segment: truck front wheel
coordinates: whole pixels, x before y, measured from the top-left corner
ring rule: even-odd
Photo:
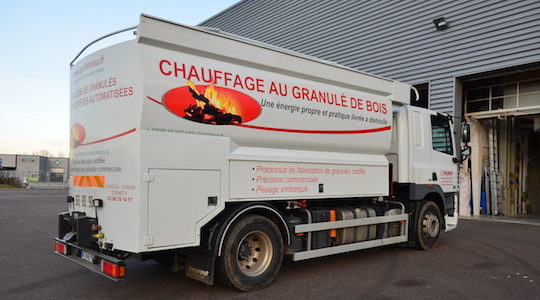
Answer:
[[[277,274],[280,268],[283,258],[283,242],[280,231],[274,223],[267,218],[256,215],[248,215],[233,224],[230,229],[225,238],[222,255],[217,261],[217,269],[222,279],[228,284],[242,291],[251,291],[263,288],[270,284]]]
[[[416,243],[415,247],[418,249],[427,250],[435,247],[439,240],[442,229],[443,220],[442,219],[441,213],[437,205],[432,201],[425,201],[422,205],[418,214],[418,218],[416,224],[416,231],[415,235],[416,239]]]

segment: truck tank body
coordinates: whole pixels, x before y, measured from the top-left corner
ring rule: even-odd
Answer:
[[[390,147],[392,127],[392,103],[408,103],[410,90],[408,85],[295,53],[203,29],[185,26],[142,15],[137,31],[137,39],[105,48],[82,59],[71,69],[72,177],[69,194],[76,199],[70,211],[80,211],[96,218],[96,209],[89,204],[95,198],[104,200],[104,209],[99,210],[99,224],[108,229],[102,242],[113,244],[115,248],[134,253],[199,245],[200,229],[222,211],[227,202],[386,196],[388,192],[388,161],[385,156]]]

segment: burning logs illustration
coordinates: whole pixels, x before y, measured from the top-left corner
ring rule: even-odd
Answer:
[[[219,99],[218,94],[213,85],[207,87],[204,95],[199,92],[194,84],[190,81],[188,81],[189,90],[192,96],[196,100],[196,104],[193,104],[184,110],[186,114],[184,118],[198,122],[219,125],[227,125],[242,124],[242,117],[236,113],[236,109],[228,104]]]

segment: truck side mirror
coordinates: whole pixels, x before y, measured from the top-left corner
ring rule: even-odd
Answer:
[[[470,142],[470,125],[471,124],[466,123],[462,124],[462,142],[466,144],[466,143]]]

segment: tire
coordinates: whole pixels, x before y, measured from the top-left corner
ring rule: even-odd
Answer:
[[[216,264],[218,276],[227,284],[242,291],[252,291],[264,288],[271,283],[278,273],[282,263],[283,259],[284,246],[280,231],[274,223],[265,217],[254,215],[247,215],[234,223],[229,230],[224,241],[222,256],[218,258]]]
[[[418,214],[418,219],[416,220],[415,237],[416,239],[415,248],[423,250],[427,250],[435,247],[439,241],[440,237],[443,227],[443,222],[442,218],[441,213],[437,205],[432,201],[425,201],[422,205]]]

